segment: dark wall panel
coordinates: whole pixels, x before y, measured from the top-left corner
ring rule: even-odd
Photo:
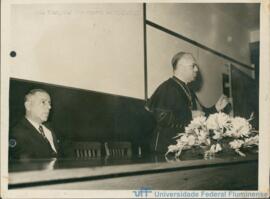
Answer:
[[[232,91],[233,103],[234,111],[234,115],[243,117],[247,119],[250,117],[251,113],[254,113],[254,118],[251,122],[254,128],[258,129],[259,127],[259,90],[258,85],[255,80],[251,78],[241,71],[232,65],[231,71]]]
[[[150,114],[144,109],[144,101],[137,99],[101,93],[85,90],[71,88],[41,83],[14,79],[10,79],[10,127],[14,126],[19,119],[24,116],[24,97],[27,92],[34,88],[41,88],[46,90],[50,94],[52,101],[52,106],[51,113],[48,120],[54,127],[59,138],[66,140],[75,140],[79,141],[83,140],[87,141],[98,141],[102,142],[109,141],[130,141],[135,148],[139,145],[146,150],[148,145],[150,135],[154,127],[154,121]]]

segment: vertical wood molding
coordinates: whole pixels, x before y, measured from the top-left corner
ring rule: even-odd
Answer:
[[[143,26],[144,36],[144,81],[145,97],[145,101],[147,101],[148,97],[148,82],[147,75],[148,77],[147,70],[147,40],[146,23],[146,3],[143,3],[143,24],[144,28]]]

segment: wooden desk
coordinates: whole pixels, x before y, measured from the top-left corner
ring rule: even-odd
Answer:
[[[9,185],[9,189],[53,189],[70,190],[117,189],[134,190],[142,187],[150,187],[151,189],[168,190],[256,190],[258,185],[258,165],[257,156],[253,155],[245,158],[228,158],[208,160],[189,160],[176,162],[166,162],[164,158],[155,156],[151,156],[143,158],[123,159],[104,159],[82,160],[33,160],[26,162],[10,162]]]

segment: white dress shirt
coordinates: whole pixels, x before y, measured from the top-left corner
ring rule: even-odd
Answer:
[[[52,149],[57,153],[57,151],[55,146],[53,140],[52,132],[45,126],[41,124],[39,124],[35,122],[28,118],[26,118],[36,129],[41,135],[42,135],[39,129],[39,126],[42,126],[45,136],[49,142],[50,144]]]

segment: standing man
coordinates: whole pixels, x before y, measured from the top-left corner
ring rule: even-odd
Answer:
[[[169,145],[173,142],[173,138],[179,133],[184,131],[185,126],[187,126],[194,117],[221,111],[228,104],[228,100],[226,96],[222,95],[214,107],[208,108],[201,105],[195,93],[191,90],[189,88],[187,84],[195,80],[199,69],[195,59],[191,53],[184,52],[180,52],[175,54],[171,62],[173,70],[173,76],[164,82],[159,86],[151,97],[148,103],[148,109],[155,117],[157,125],[152,140],[151,147],[152,151],[164,153],[167,151]]]
[[[58,141],[53,130],[48,126],[44,124],[47,121],[51,107],[51,100],[49,94],[45,90],[39,89],[33,89],[25,96],[25,100],[24,104],[25,108],[25,117],[20,120],[15,127],[11,128],[9,143],[10,154],[11,158],[18,159],[23,159],[46,158],[52,158],[58,156]]]

